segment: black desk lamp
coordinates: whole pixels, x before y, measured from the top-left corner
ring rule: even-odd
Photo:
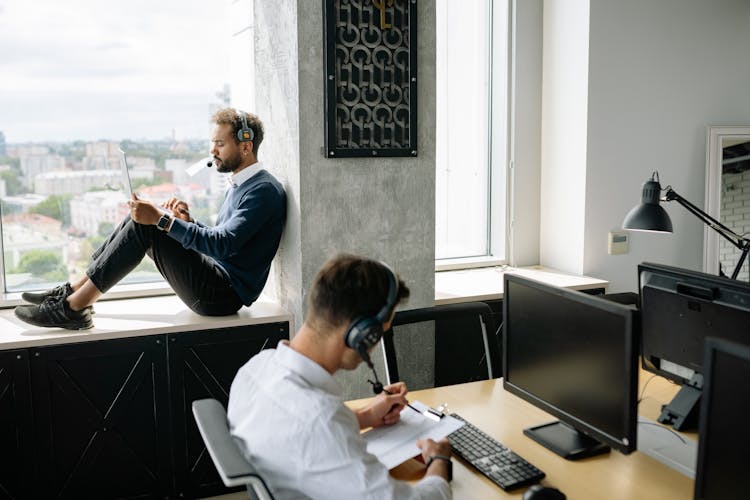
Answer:
[[[642,202],[631,210],[626,216],[622,228],[632,230],[662,232],[673,232],[672,224],[668,214],[659,204],[662,189],[659,180],[658,172],[653,172],[651,179],[643,183],[642,194]],[[736,279],[750,251],[750,239],[744,236],[739,235],[675,192],[670,185],[664,189],[665,195],[663,201],[675,201],[681,205],[741,251],[739,260],[730,278]]]

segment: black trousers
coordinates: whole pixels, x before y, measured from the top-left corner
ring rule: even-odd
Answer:
[[[193,311],[199,314],[209,316],[222,316],[236,313],[243,305],[239,297],[222,271],[213,260],[198,252],[184,248],[181,244],[153,225],[144,225],[134,222],[128,215],[100,247],[94,253],[86,274],[95,286],[103,293],[107,291],[138,266],[146,254],[153,260],[158,270],[182,301]]]

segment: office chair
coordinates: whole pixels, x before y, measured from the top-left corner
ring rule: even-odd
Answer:
[[[251,500],[273,500],[273,497],[261,477],[240,452],[229,431],[226,412],[221,403],[215,399],[200,399],[192,402],[192,410],[198,428],[211,458],[224,484],[228,487],[246,485]]]
[[[402,375],[399,370],[394,337],[394,329],[399,337],[417,333],[415,329],[405,326],[434,321],[434,387],[501,377],[501,344],[500,332],[495,330],[492,309],[484,302],[468,302],[468,303],[450,304],[396,312],[390,330],[384,332],[382,346],[386,370],[386,379],[389,384],[401,380]],[[432,345],[413,345],[411,349],[432,350]]]

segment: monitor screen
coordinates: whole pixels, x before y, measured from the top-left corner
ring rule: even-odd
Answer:
[[[725,340],[710,338],[705,342],[705,382],[701,407],[698,453],[695,488],[695,499],[708,500],[734,498],[747,498],[747,454],[750,447],[750,428],[747,423],[750,412],[750,391],[746,382],[750,379],[750,347]]]
[[[672,423],[676,429],[683,430],[697,427],[700,393],[703,382],[703,369],[704,341],[709,335],[746,343],[750,341],[750,285],[739,281],[659,264],[644,263],[638,266],[641,332],[641,351],[643,368],[685,385],[673,400],[666,406],[658,420],[663,423]]]
[[[504,290],[503,371],[505,388],[560,419],[568,430],[573,429],[579,433],[625,453],[632,452],[636,448],[637,392],[637,352],[633,325],[635,312],[633,308],[580,292],[557,287],[506,273]],[[581,450],[577,457],[572,455],[565,458],[579,458],[594,453]]]

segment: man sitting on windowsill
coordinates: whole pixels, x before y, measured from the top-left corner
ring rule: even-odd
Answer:
[[[85,276],[74,284],[66,283],[46,292],[22,294],[22,298],[33,304],[15,307],[15,315],[25,322],[41,327],[59,327],[76,330],[92,328],[92,303],[137,267],[146,254],[153,259],[158,270],[180,298],[191,310],[201,315],[216,316],[235,314],[243,305],[249,306],[258,298],[267,280],[271,263],[279,245],[286,214],[286,197],[282,186],[257,160],[258,149],[263,139],[263,124],[257,116],[229,108],[218,111],[213,117],[214,125],[211,153],[218,172],[231,173],[232,187],[225,198],[214,226],[208,226],[191,219],[188,204],[173,197],[163,204],[164,212],[151,202],[138,199],[135,195],[129,201],[130,213],[93,255]]]

